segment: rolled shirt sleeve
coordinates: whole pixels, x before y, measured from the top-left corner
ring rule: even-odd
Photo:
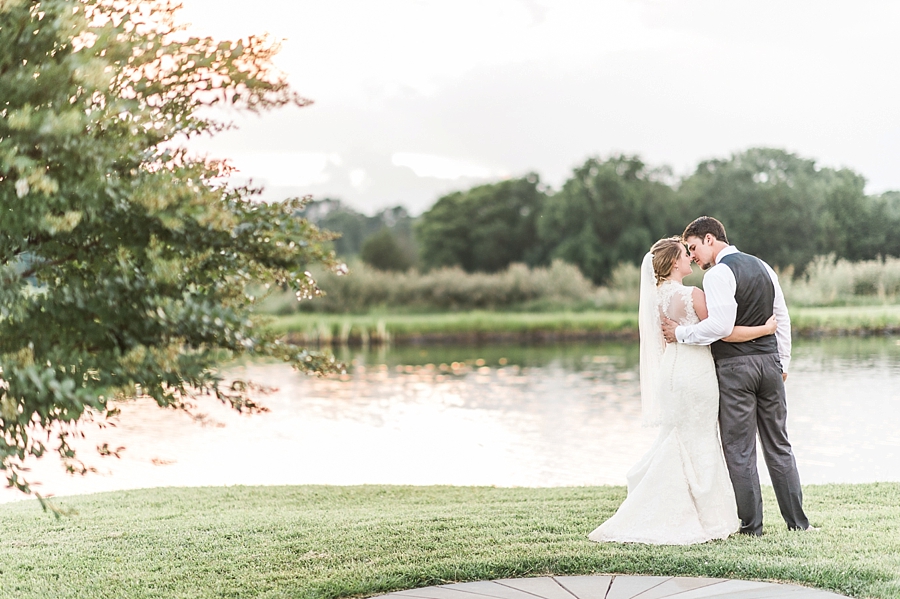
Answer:
[[[676,338],[680,342],[692,345],[708,345],[730,335],[735,325],[737,310],[737,303],[735,299],[736,281],[733,272],[726,264],[717,264],[707,271],[703,280],[708,312],[708,318],[694,325],[682,325],[677,327],[675,331]]]

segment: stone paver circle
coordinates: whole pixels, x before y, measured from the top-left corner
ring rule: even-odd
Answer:
[[[561,576],[509,579],[451,584],[413,589],[383,595],[375,599],[598,599],[662,599],[672,597],[679,599],[712,599],[722,597],[730,599],[847,599],[843,595],[796,585],[749,581],[707,578],[608,575],[588,576]]]

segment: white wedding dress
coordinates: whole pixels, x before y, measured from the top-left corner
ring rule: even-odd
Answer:
[[[658,544],[685,545],[726,538],[739,529],[735,497],[724,459],[717,427],[718,405],[718,389],[715,369],[709,347],[675,343],[666,345],[663,340],[659,347],[658,373],[645,373],[642,355],[642,377],[652,378],[657,405],[654,420],[660,424],[659,435],[651,449],[627,474],[628,496],[616,513],[589,535],[590,540]],[[691,288],[673,281],[666,281],[655,290],[657,309],[680,324],[694,324],[700,321],[693,307]],[[647,338],[646,332],[642,330],[642,346]]]

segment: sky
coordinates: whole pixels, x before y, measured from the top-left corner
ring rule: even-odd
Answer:
[[[850,168],[866,176],[869,194],[900,188],[900,3],[876,0],[290,0],[184,0],[180,18],[195,32],[228,39],[266,32],[283,42],[276,64],[286,72],[294,89],[315,103],[305,108],[285,108],[260,116],[235,116],[238,129],[195,143],[196,152],[231,160],[243,176],[265,186],[268,200],[295,195],[338,198],[367,215],[400,204],[416,215],[428,209],[442,194],[535,171],[550,188],[558,189],[576,166],[591,156],[607,157],[615,153],[637,154],[651,166],[668,165],[679,175],[689,174],[701,160],[726,157],[751,147],[778,147],[817,161],[820,166]]]

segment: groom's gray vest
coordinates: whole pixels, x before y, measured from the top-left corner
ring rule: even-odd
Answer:
[[[761,326],[773,315],[775,290],[774,285],[762,261],[754,256],[738,252],[721,258],[719,262],[729,267],[734,274],[736,281],[735,299],[737,304],[736,326]],[[778,352],[776,336],[771,334],[743,343],[714,342],[711,346],[712,355],[715,360],[747,355],[772,354]]]

